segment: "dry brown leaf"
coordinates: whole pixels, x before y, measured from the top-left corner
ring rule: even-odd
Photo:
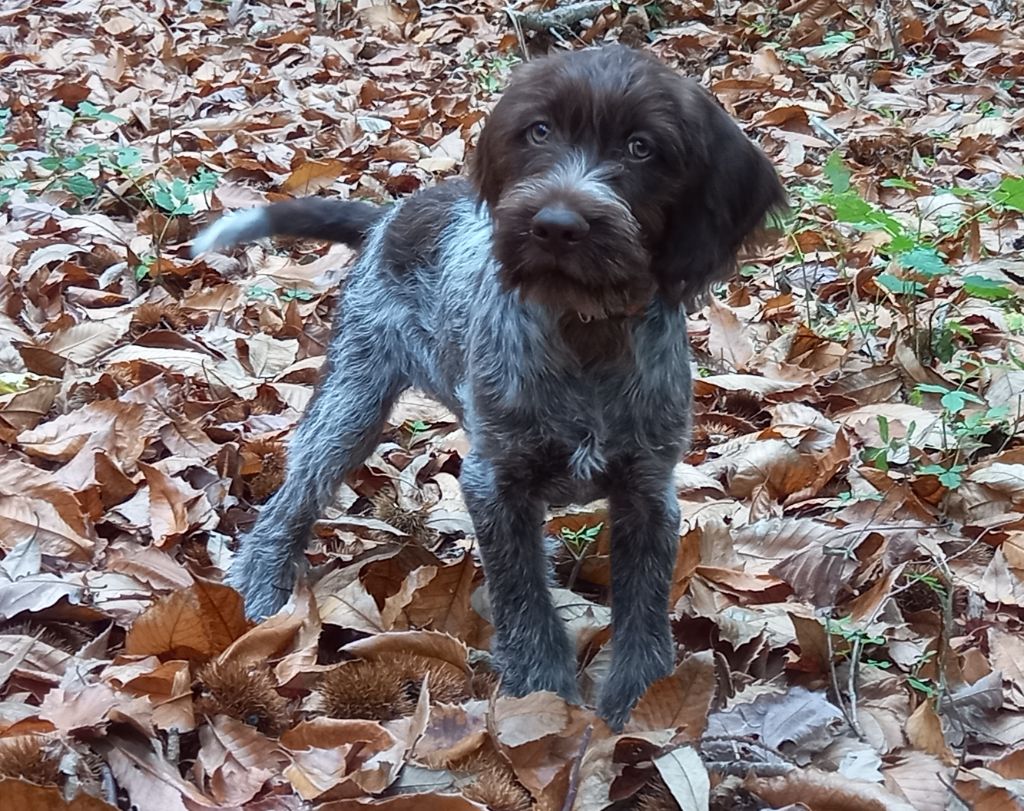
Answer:
[[[625,727],[626,733],[671,729],[684,735],[682,739],[694,741],[699,739],[705,728],[711,703],[714,697],[717,683],[713,653],[701,652],[686,657],[671,675],[654,683],[636,705]]]
[[[29,539],[34,539],[44,554],[69,560],[85,561],[91,557],[95,544],[86,534],[86,530],[78,516],[69,516],[77,526],[68,522],[54,503],[39,498],[11,495],[0,495],[0,546],[9,549]]]
[[[665,730],[616,736],[598,735],[591,741],[582,755],[579,769],[577,790],[571,811],[601,811],[614,803],[619,797],[612,798],[613,783],[627,761],[634,769],[640,762],[650,764],[655,756],[669,743],[673,736],[672,730]],[[640,785],[633,785],[634,791]]]
[[[393,782],[402,763],[405,748],[403,742],[397,739],[380,724],[369,721],[318,718],[303,722],[281,735],[281,745],[291,754],[291,764],[283,771],[302,798],[311,799],[321,796],[348,778],[367,790],[377,794]]]
[[[69,801],[65,800],[60,790],[53,786],[39,786],[13,779],[0,779],[0,803],[3,807],[20,811],[112,811],[114,807],[99,799],[88,794],[81,793]]]
[[[198,580],[190,588],[176,592],[160,599],[131,625],[125,640],[125,653],[140,655],[171,655],[196,661],[204,661],[219,654],[244,633],[249,627],[244,615],[241,598],[233,589],[222,585]]]
[[[767,778],[748,777],[744,784],[747,789],[776,807],[802,804],[811,811],[915,811],[914,807],[876,784],[851,780],[836,773],[827,773],[808,768],[793,771],[784,776]]]
[[[19,445],[31,455],[54,461],[68,461],[85,446],[96,447],[115,456],[122,466],[132,466],[143,452],[147,442],[165,419],[151,414],[144,405],[112,401],[96,401],[68,414],[56,418],[18,436]],[[97,439],[109,440],[110,446],[99,445]]]
[[[427,630],[380,633],[348,644],[344,649],[347,653],[362,659],[371,660],[383,654],[407,653],[430,659],[437,659],[469,674],[468,650],[462,642],[446,634]]]
[[[290,194],[303,195],[313,195],[323,189],[330,187],[334,180],[346,170],[346,164],[339,160],[326,160],[322,161],[307,161],[299,165],[280,185],[281,190]]]
[[[57,381],[35,378],[29,388],[0,396],[0,419],[16,431],[25,431],[35,428],[48,413],[61,387]]]
[[[414,759],[429,766],[440,767],[461,759],[476,751],[487,737],[486,718],[488,703],[477,699],[458,706],[443,705],[432,708],[425,732],[416,743],[412,755]]]
[[[217,716],[199,730],[200,749],[198,763],[202,766],[212,796],[219,803],[229,806],[241,806],[252,799],[266,781],[275,776],[288,759],[281,747],[249,725],[225,716]]]

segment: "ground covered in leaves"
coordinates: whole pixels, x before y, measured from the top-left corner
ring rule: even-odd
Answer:
[[[1022,80],[1024,55],[1019,4],[997,0],[590,3],[585,18],[551,33],[498,2],[364,2],[314,9],[305,2],[31,0],[0,10],[0,696],[0,807],[20,809],[322,809],[549,811],[616,809],[1009,809],[1024,798],[1024,320]],[[497,699],[487,663],[488,609],[456,478],[467,445],[450,415],[417,395],[404,397],[377,452],[339,494],[309,551],[313,575],[284,612],[253,628],[223,578],[239,536],[281,480],[287,438],[310,397],[351,253],[342,246],[281,242],[191,260],[187,241],[218,212],[306,193],[391,200],[460,170],[485,114],[523,51],[609,40],[639,44],[707,84],[775,161],[794,203],[782,230],[690,324],[698,369],[694,449],[676,470],[684,523],[672,594],[679,669],[644,697],[623,735],[613,736],[591,712],[547,695]],[[551,516],[561,608],[577,640],[581,681],[588,699],[608,666],[608,532],[602,503]]]

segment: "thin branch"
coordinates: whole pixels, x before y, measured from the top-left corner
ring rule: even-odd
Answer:
[[[570,28],[583,20],[593,17],[612,4],[604,0],[594,0],[589,2],[576,3],[555,8],[547,11],[522,13],[509,9],[508,13],[511,19],[517,22],[523,29],[538,32],[545,32],[552,29],[565,28]]]
[[[579,778],[583,759],[590,742],[593,730],[593,725],[588,725],[584,731],[576,755],[573,760],[573,764],[565,800],[562,806],[562,811],[570,811],[574,806],[579,786]]]

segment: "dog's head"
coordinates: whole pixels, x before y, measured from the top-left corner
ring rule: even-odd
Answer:
[[[522,66],[491,115],[479,139],[471,172],[481,200],[490,208],[495,224],[495,250],[504,283],[527,297],[557,308],[597,317],[628,313],[647,303],[656,289],[672,303],[693,299],[732,271],[739,246],[756,230],[771,209],[783,206],[784,192],[769,161],[704,89],[648,56],[620,45],[549,56]]]

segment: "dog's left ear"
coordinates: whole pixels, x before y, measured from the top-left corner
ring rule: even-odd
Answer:
[[[671,300],[691,303],[700,298],[712,283],[728,278],[734,271],[738,251],[760,228],[769,214],[784,209],[786,204],[785,192],[771,163],[762,151],[749,140],[737,124],[708,92],[695,83],[687,81],[683,89],[684,126],[688,136],[691,166],[687,167],[688,179],[669,208],[666,229],[661,245],[656,246],[656,267],[663,293]]]

